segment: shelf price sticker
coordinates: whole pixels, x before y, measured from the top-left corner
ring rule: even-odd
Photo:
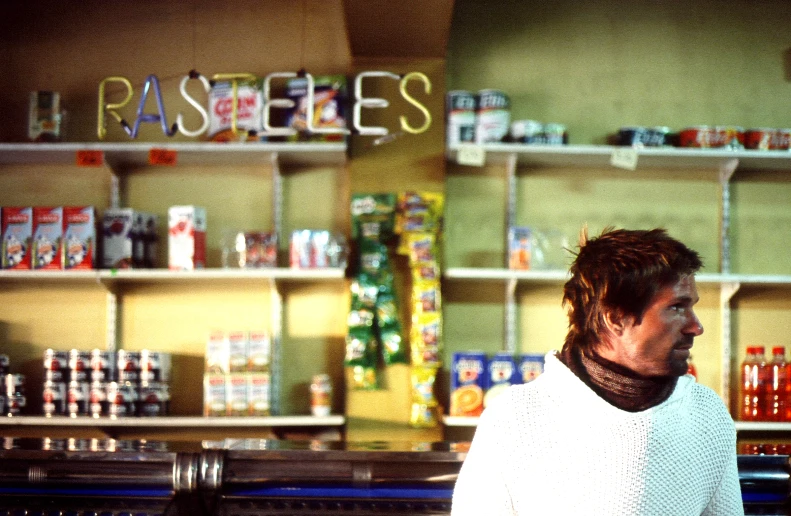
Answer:
[[[458,146],[457,161],[460,164],[465,165],[482,167],[485,163],[485,152],[482,146],[473,144],[462,144]]]
[[[148,161],[149,165],[172,166],[176,165],[177,159],[177,151],[168,149],[158,148],[151,148],[149,151]]]
[[[616,147],[612,152],[610,160],[611,166],[629,170],[636,170],[638,159],[638,153],[636,149],[631,147]]]
[[[98,167],[104,165],[104,153],[100,150],[78,150],[76,153],[76,165],[82,167]]]

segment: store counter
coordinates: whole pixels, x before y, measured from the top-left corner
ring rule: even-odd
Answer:
[[[27,439],[5,438],[0,453],[0,516],[78,516],[237,515],[253,516],[338,514],[364,516],[388,514],[449,515],[453,487],[467,449],[468,443],[386,443],[382,442],[350,443],[320,441],[234,440],[194,442],[160,442],[87,439]],[[739,455],[739,472],[746,515],[788,514],[791,489],[789,455],[762,456]]]

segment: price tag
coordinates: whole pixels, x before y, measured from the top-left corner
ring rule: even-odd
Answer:
[[[638,159],[638,151],[631,147],[618,147],[613,150],[610,161],[612,166],[629,170],[636,170]]]
[[[76,153],[76,165],[83,167],[95,167],[102,166],[104,162],[104,155],[103,151],[97,150],[78,150]]]
[[[464,165],[477,166],[482,167],[485,163],[485,152],[482,146],[471,144],[461,144],[458,149],[457,158],[457,163]]]
[[[177,151],[173,150],[158,148],[153,148],[149,150],[148,165],[157,165],[172,166],[176,165],[177,159]]]

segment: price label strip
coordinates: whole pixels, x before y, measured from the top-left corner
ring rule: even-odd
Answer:
[[[637,150],[631,147],[620,147],[614,149],[611,155],[610,162],[612,166],[629,170],[636,170],[638,161],[638,154]]]
[[[76,165],[82,167],[98,167],[104,165],[104,153],[100,150],[78,150],[76,153]]]
[[[458,164],[482,167],[485,163],[485,152],[482,146],[473,144],[461,144],[458,149],[457,160]]]
[[[153,148],[149,150],[148,161],[149,165],[170,166],[175,166],[177,162],[177,152],[178,151],[160,148]]]

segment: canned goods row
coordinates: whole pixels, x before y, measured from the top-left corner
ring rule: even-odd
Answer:
[[[168,382],[170,378],[171,362],[170,354],[148,350],[134,351],[120,350],[116,352],[97,349],[90,351],[75,350],[63,351],[47,349],[44,354],[44,381],[58,382]]]
[[[503,91],[492,89],[485,89],[475,93],[459,90],[447,92],[446,107],[447,142],[451,146],[461,143],[478,143],[497,142],[501,141],[507,136],[510,122],[510,99]]]
[[[636,126],[619,128],[614,144],[628,146],[643,146],[647,147],[670,146],[693,148],[705,148],[763,150],[789,150],[791,146],[791,129],[761,128],[745,129],[738,126],[711,126],[703,125],[688,127],[676,132],[671,131],[668,127],[644,127]]]
[[[42,394],[44,415],[49,417],[54,416],[66,416],[73,417],[88,416],[96,418],[103,417],[117,418],[124,417],[155,417],[168,415],[169,411],[170,394],[168,384],[160,382],[84,382],[72,381],[67,383],[63,382],[45,381]]]
[[[25,391],[25,376],[21,374],[1,374],[0,379],[2,382],[2,390],[0,390],[0,413],[4,416],[17,416],[21,414],[27,405]]]
[[[117,452],[162,451],[168,451],[167,443],[163,441],[153,441],[144,439],[130,440],[118,440],[110,438],[53,438],[49,437],[35,438],[3,437],[2,442],[2,449],[8,450],[17,449],[53,451],[94,451]]]

